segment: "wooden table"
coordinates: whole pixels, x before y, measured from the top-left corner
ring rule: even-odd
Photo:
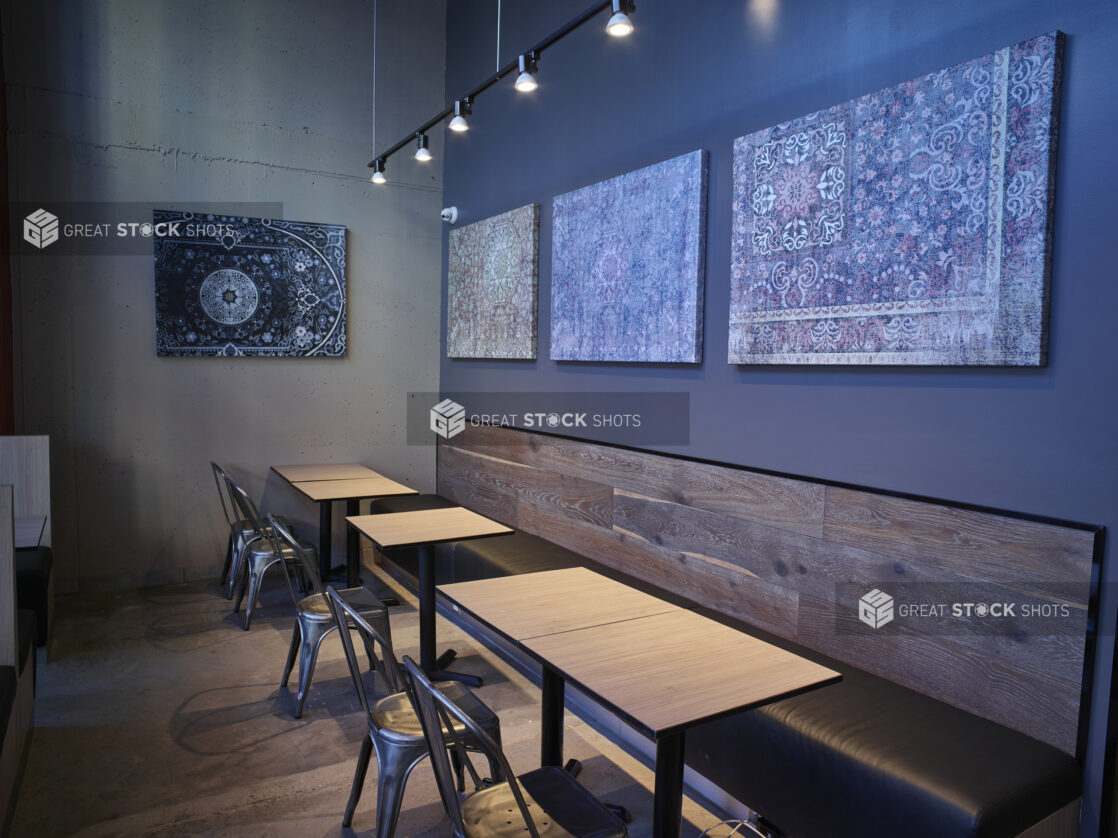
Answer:
[[[366,466],[356,463],[337,464],[307,464],[274,466],[270,467],[304,496],[319,504],[320,517],[318,554],[321,579],[325,582],[331,574],[332,546],[332,524],[333,502],[346,501],[346,515],[358,515],[360,499],[396,495],[418,494],[415,490],[384,477]],[[360,561],[356,534],[351,537],[347,534],[346,567],[346,587],[354,587],[360,584]]]
[[[347,517],[346,521],[353,529],[368,537],[381,551],[415,546],[419,553],[420,647],[421,667],[433,678],[441,680],[459,680],[478,687],[482,682],[480,678],[450,671],[446,668],[457,654],[450,649],[441,656],[436,656],[435,619],[436,614],[435,593],[434,545],[438,543],[512,534],[512,529],[462,507],[450,507],[406,512]]]
[[[611,614],[608,599],[593,598],[602,605],[583,609],[584,627],[567,628],[575,619],[562,621],[562,614],[574,603],[549,593],[558,589],[557,571],[493,579],[439,587],[443,594],[465,610],[515,641],[542,665],[544,694],[541,762],[552,765],[562,765],[563,689],[567,681],[656,742],[654,833],[655,838],[678,838],[681,826],[685,731],[691,727],[841,680],[841,674],[684,608],[664,604],[656,613],[641,614],[640,598],[618,598],[619,610]],[[548,628],[548,618],[539,614],[543,609],[556,612],[558,632],[534,634]]]
[[[14,521],[14,545],[16,549],[34,548],[39,546],[46,522],[46,516],[15,516]]]

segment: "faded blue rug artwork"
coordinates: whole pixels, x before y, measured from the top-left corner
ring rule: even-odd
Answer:
[[[552,299],[550,356],[552,360],[663,363],[697,363],[702,361],[703,323],[702,319],[706,237],[708,152],[700,150],[556,197],[553,202]]]
[[[1055,32],[735,140],[729,362],[735,364],[979,365],[1040,366],[1046,362],[1053,184],[1063,35]]]
[[[447,356],[451,358],[536,359],[539,220],[539,204],[532,204],[452,230],[448,241],[448,277]]]
[[[156,347],[158,356],[309,356],[344,357],[346,352],[345,226],[338,225],[157,210],[153,211],[156,307]]]

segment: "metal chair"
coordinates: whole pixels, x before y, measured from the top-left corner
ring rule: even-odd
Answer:
[[[268,526],[262,519],[256,507],[243,488],[227,476],[226,482],[239,518],[248,522],[252,530],[252,534],[246,534],[246,543],[239,560],[235,557],[232,573],[239,587],[234,606],[234,613],[238,612],[247,592],[248,600],[243,628],[247,631],[250,627],[264,575],[269,568],[282,561],[291,564],[302,581],[303,569],[299,556],[289,548],[277,549],[276,542],[272,539]],[[303,540],[298,540],[301,549],[316,557],[317,553],[313,545]],[[306,586],[304,581],[299,587],[305,591]]]
[[[355,809],[360,798],[372,752],[376,752],[378,767],[376,835],[380,838],[392,838],[397,823],[406,781],[412,770],[428,753],[424,732],[406,690],[406,681],[394,655],[390,642],[343,599],[340,592],[328,585],[327,596],[333,610],[353,682],[368,725],[368,732],[363,740],[343,821],[343,827],[351,827]],[[432,688],[453,699],[470,720],[471,729],[483,731],[488,741],[500,741],[499,718],[467,688],[455,682],[439,682]],[[350,633],[351,629],[357,631],[365,642],[379,649],[380,664],[377,668],[390,694],[371,703],[367,694]],[[460,724],[455,728],[472,748],[474,739]],[[500,765],[491,761],[490,768],[494,777],[501,778]],[[460,764],[455,756],[459,785],[464,785]]]
[[[411,695],[428,744],[437,785],[456,838],[522,838],[526,830],[532,838],[624,838],[628,835],[625,823],[599,801],[568,772],[556,766],[545,766],[518,776],[513,774],[498,742],[489,737],[451,695],[433,685],[419,666],[406,655],[403,662],[410,682]],[[488,758],[499,765],[501,775],[508,779],[494,784],[481,779],[470,764],[460,731],[480,745]],[[461,799],[452,780],[448,748],[459,754],[459,759],[469,770],[477,790]]]
[[[299,677],[295,718],[300,718],[310,686],[320,646],[324,638],[338,627],[334,615],[321,584],[316,565],[290,530],[277,516],[268,514],[268,537],[277,553],[294,554],[300,562],[304,579],[309,580],[311,592],[308,596],[301,597],[295,593],[296,581],[287,562],[281,563],[289,590],[296,607],[296,618],[288,655],[280,686],[287,686],[297,655],[299,660]],[[375,625],[385,638],[390,639],[390,625],[387,607],[368,588],[358,587],[339,591],[339,595],[366,620]],[[372,647],[366,643],[371,668],[376,668],[376,658]]]
[[[237,508],[231,496],[229,496],[228,477],[223,469],[215,462],[210,462],[223,511],[229,527],[229,538],[220,583],[227,587],[227,599],[231,599],[235,589],[235,582],[241,556],[249,540],[255,537],[255,531],[249,522],[237,517]],[[286,522],[281,516],[279,520]]]

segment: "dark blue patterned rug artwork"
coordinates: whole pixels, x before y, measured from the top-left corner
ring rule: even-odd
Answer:
[[[729,361],[734,364],[974,365],[1036,366],[1045,364],[1055,150],[1062,39],[1055,32],[736,140],[735,144]]]
[[[156,344],[158,356],[345,357],[346,348],[345,226],[338,225],[154,210],[155,240]]]

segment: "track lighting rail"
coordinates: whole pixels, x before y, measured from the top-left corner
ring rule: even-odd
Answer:
[[[460,97],[455,101],[463,101],[472,106],[476,97],[512,73],[521,71],[522,57],[534,65],[542,52],[605,9],[611,9],[616,13],[633,12],[633,0],[599,0],[555,31],[502,67],[471,91]],[[407,134],[396,143],[369,162],[368,166],[382,176],[375,182],[384,182],[383,174],[387,158],[407,147],[416,143],[417,137],[423,135],[444,120],[457,114],[453,104]]]

